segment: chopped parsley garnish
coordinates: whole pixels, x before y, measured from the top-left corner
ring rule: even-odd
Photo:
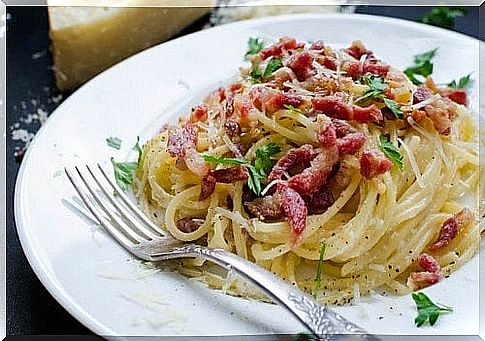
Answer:
[[[142,154],[142,149],[139,144],[139,137],[137,137],[137,141],[133,149],[138,152],[138,157],[136,162],[116,162],[112,157],[111,160],[114,171],[115,179],[118,186],[124,191],[133,183],[133,177],[136,170],[141,160]]]
[[[467,12],[466,9],[458,7],[448,7],[440,6],[432,9],[430,13],[418,19],[417,21],[422,23],[440,27],[448,29],[452,29],[454,27],[456,18],[464,16]]]
[[[386,97],[384,91],[388,89],[388,86],[385,82],[384,78],[372,75],[366,75],[361,78],[361,82],[362,82],[370,88],[363,96],[359,97],[356,102],[360,102],[364,100],[375,99],[379,99],[383,101],[386,106],[396,118],[403,119],[403,114],[397,102]]]
[[[124,191],[126,191],[128,187],[133,183],[133,176],[138,164],[137,162],[115,162],[113,158],[111,160],[114,170],[115,179],[119,187]]]
[[[277,144],[273,143],[269,143],[259,148],[255,151],[255,159],[254,166],[261,174],[265,176],[269,175],[273,166],[273,162],[270,157],[281,152],[281,148]]]
[[[402,170],[403,166],[403,158],[400,153],[398,149],[389,141],[387,139],[384,135],[381,135],[379,139],[380,141],[380,147],[388,159],[392,161],[395,166]]]
[[[436,54],[438,48],[433,49],[422,54],[416,55],[414,57],[414,65],[404,70],[404,72],[408,77],[415,85],[419,85],[423,83],[422,80],[418,79],[417,76],[425,78],[433,73],[433,63],[430,62]]]
[[[208,162],[216,163],[224,165],[247,165],[247,160],[238,158],[229,158],[219,157],[211,155],[207,154],[203,155],[204,160]]]
[[[245,55],[245,59],[247,59],[252,55],[256,54],[263,49],[263,43],[262,39],[258,38],[254,38],[250,37],[248,41],[248,47],[247,51]]]
[[[112,148],[120,150],[121,145],[122,140],[117,137],[110,137],[106,138],[107,145]]]
[[[261,63],[257,60],[253,61],[251,71],[249,75],[250,80],[254,83],[261,83],[263,79],[264,78],[268,78],[272,76],[273,72],[274,72],[283,66],[282,62],[280,58],[272,58],[268,63],[265,68],[264,72],[261,71],[259,67]]]
[[[272,58],[268,63],[263,74],[263,78],[267,78],[271,76],[275,71],[282,67],[283,67],[282,60],[279,58]]]
[[[396,118],[402,119],[403,117],[403,113],[400,108],[397,102],[396,101],[383,97],[385,98],[382,98],[386,106]]]
[[[458,81],[454,80],[448,84],[447,83],[448,87],[450,87],[456,89],[464,89],[468,88],[471,84],[472,80],[471,78],[471,74],[469,74],[465,76],[460,78]]]
[[[289,110],[293,113],[296,114],[300,114],[305,115],[305,112],[302,110],[296,108],[292,105],[286,105],[285,103],[284,108],[288,110]]]
[[[205,161],[226,165],[240,165],[245,166],[249,173],[248,186],[252,192],[259,196],[261,195],[262,186],[262,182],[265,181],[273,166],[273,162],[270,157],[280,152],[281,148],[275,143],[270,143],[255,150],[255,156],[254,165],[251,165],[247,160],[239,158],[227,158],[214,156],[205,154],[203,157]]]
[[[313,292],[313,297],[316,298],[321,288],[321,278],[323,267],[323,262],[325,255],[326,249],[326,245],[327,244],[323,243],[322,244],[320,252],[319,263],[318,263],[316,275],[315,280],[315,286]]]
[[[258,169],[255,166],[247,164],[247,168],[249,172],[248,185],[248,186],[251,191],[259,197],[261,195],[262,187],[262,182],[265,180],[266,176],[260,173]]]
[[[454,308],[442,305],[438,305],[434,303],[422,292],[414,293],[413,292],[412,297],[417,307],[418,315],[415,319],[415,323],[417,327],[421,327],[423,325],[427,322],[432,326],[434,326],[438,319],[439,315],[446,313],[453,312],[453,309]]]
[[[252,67],[251,71],[249,75],[250,80],[254,83],[261,83],[263,74],[259,67],[260,62],[257,60],[256,60],[252,62]]]

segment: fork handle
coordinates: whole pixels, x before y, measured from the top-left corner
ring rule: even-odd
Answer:
[[[348,338],[349,334],[359,334],[358,337],[362,340],[378,340],[378,338],[370,334],[363,329],[326,307],[321,305],[310,296],[279,278],[272,273],[255,264],[250,262],[243,258],[221,249],[216,249],[193,244],[187,244],[176,248],[170,253],[161,252],[160,254],[155,253],[150,255],[151,261],[190,257],[199,257],[213,262],[229,270],[232,270],[258,287],[275,302],[283,306],[305,325],[313,334],[326,340],[341,340]],[[356,335],[352,335],[352,340],[355,340]]]

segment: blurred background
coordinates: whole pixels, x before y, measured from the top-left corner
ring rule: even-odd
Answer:
[[[146,48],[180,36],[222,24],[258,17],[295,13],[359,13],[395,17],[453,30],[480,39],[480,11],[478,7],[468,7],[342,6],[329,0],[325,6],[316,6],[317,0],[306,0],[307,6],[301,6],[301,0],[286,1],[294,6],[277,6],[278,0],[200,0],[196,2],[200,7],[145,8],[101,7],[7,7],[7,15],[2,19],[6,24],[7,50],[7,120],[6,124],[7,136],[7,269],[7,335],[27,335],[32,334],[53,335],[92,334],[67,313],[50,295],[34,275],[21,249],[16,232],[13,214],[13,195],[16,176],[25,151],[36,133],[56,107],[81,85],[106,68]]]

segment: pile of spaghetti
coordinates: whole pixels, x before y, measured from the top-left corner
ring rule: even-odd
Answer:
[[[241,70],[237,81],[210,94],[176,125],[163,127],[159,134],[145,144],[136,175],[134,190],[144,210],[177,239],[229,250],[273,272],[307,292],[313,292],[322,303],[342,304],[378,289],[403,294],[437,283],[467,261],[477,252],[480,236],[477,222],[479,177],[478,136],[475,124],[467,109],[467,93],[461,89],[437,86],[429,76],[422,83],[381,61],[360,42],[354,42],[348,49],[332,49],[321,41],[298,43],[295,39],[284,37],[265,49],[258,39],[250,39],[247,57],[251,65]],[[211,285],[239,295],[260,297],[252,289],[232,276],[224,277],[209,264],[198,261],[186,261],[183,272],[199,278]],[[315,275],[320,266],[324,272]]]

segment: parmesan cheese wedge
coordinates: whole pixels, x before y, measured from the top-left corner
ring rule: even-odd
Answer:
[[[209,12],[216,0],[200,0],[196,2],[199,7],[123,7],[123,5],[134,6],[144,5],[145,0],[116,1],[117,7],[94,7],[80,6],[72,7],[60,6],[63,2],[59,0],[48,1],[49,23],[55,74],[57,87],[61,90],[67,90],[75,88],[110,66],[139,51],[169,39],[186,27]],[[85,3],[91,5],[97,1],[92,0]],[[63,1],[69,6],[69,2]]]

